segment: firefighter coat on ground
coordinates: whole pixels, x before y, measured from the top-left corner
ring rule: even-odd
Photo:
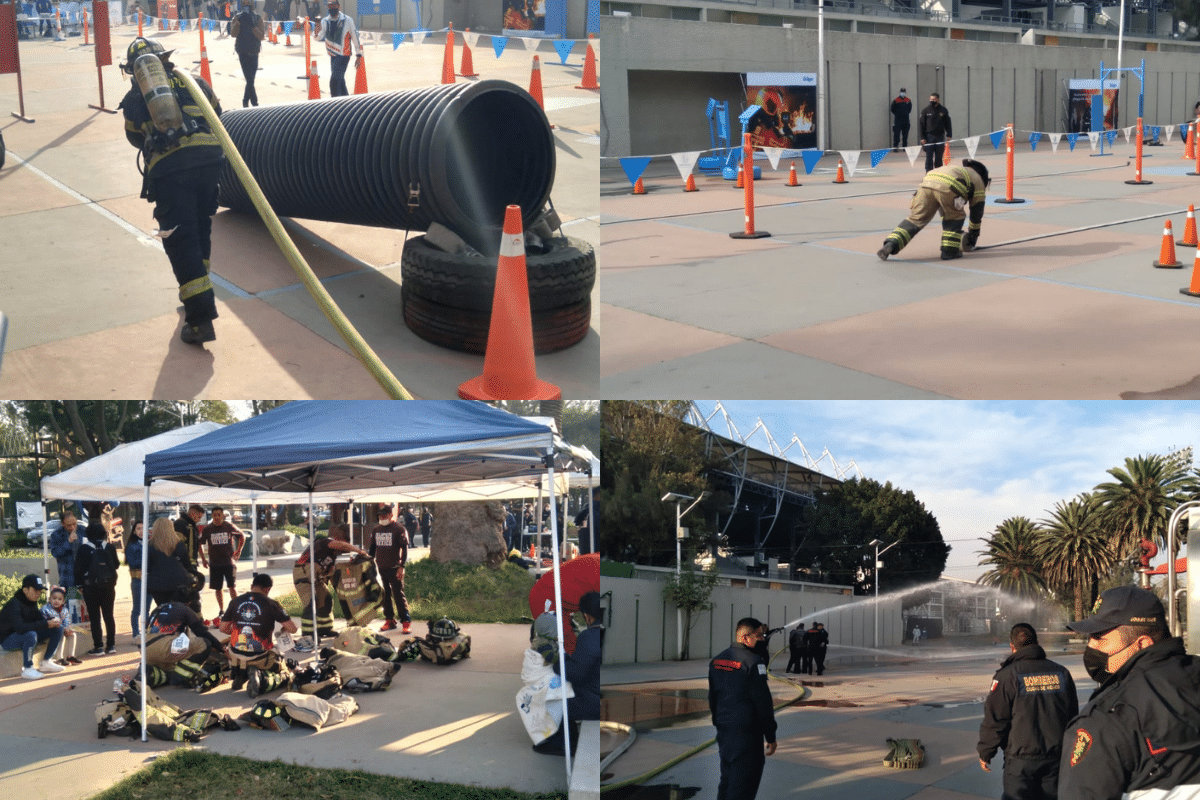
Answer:
[[[715,657],[710,663],[708,676],[710,709],[717,734],[721,771],[717,800],[751,800],[755,797],[765,763],[764,743],[775,742],[776,725],[765,664],[754,652],[740,643],[736,643]]]
[[[1004,750],[1004,798],[1027,798],[1031,800],[1055,797],[1063,733],[1068,723],[1078,712],[1078,698],[1072,677],[1064,667],[1048,659],[1041,645],[1031,644],[1012,652],[995,675],[985,702],[977,749],[982,762],[991,762],[998,750]]]
[[[957,257],[963,250],[963,227],[969,212],[970,220],[966,250],[972,249],[980,233],[986,198],[986,184],[976,170],[969,167],[952,165],[937,168],[926,174],[912,201],[908,218],[901,222],[885,239],[885,244],[892,241],[895,252],[900,252],[911,240],[939,211],[942,216],[942,229],[941,250],[943,257]]]
[[[1059,800],[1117,800],[1121,798],[1171,798],[1200,796],[1200,658],[1186,654],[1181,638],[1167,638],[1135,654],[1093,694],[1090,700],[1068,725],[1063,737],[1059,785]]]

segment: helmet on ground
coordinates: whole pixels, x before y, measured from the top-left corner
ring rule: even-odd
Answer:
[[[460,630],[456,623],[446,617],[444,617],[436,621],[429,622],[429,633],[433,637],[445,640],[452,639],[459,635]]]
[[[977,172],[986,187],[990,185],[990,179],[988,171],[985,165],[980,162],[970,159],[964,159],[962,163],[964,167],[970,168]]]

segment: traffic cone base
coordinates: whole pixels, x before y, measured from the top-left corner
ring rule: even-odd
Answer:
[[[792,162],[790,168],[787,186],[795,187],[801,185],[798,181],[798,179],[794,162]]]
[[[1168,218],[1165,223],[1160,251],[1159,259],[1151,264],[1157,268],[1182,268],[1182,263],[1176,260],[1171,222]]]
[[[636,195],[641,195],[647,193],[644,187],[643,183],[642,178],[638,177],[635,182],[632,193]]]
[[[839,160],[836,177],[833,183],[839,184],[848,183],[845,177],[844,172],[843,162]]]
[[[684,192],[693,192],[698,191],[697,187],[696,187],[693,174],[689,174],[685,182]]]
[[[1177,242],[1178,245],[1188,247],[1197,247],[1198,245],[1194,205],[1189,203],[1186,217],[1184,239]]]

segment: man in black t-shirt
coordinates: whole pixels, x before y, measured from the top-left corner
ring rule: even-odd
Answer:
[[[274,647],[273,634],[277,623],[286,633],[296,633],[297,626],[279,603],[267,597],[273,585],[273,579],[265,573],[256,573],[251,584],[251,591],[232,600],[220,621],[220,631],[230,634],[229,653],[231,668],[232,689],[237,692],[245,683],[250,699],[263,693],[285,687],[291,678],[291,670],[280,659]]]
[[[223,683],[224,653],[225,645],[207,630],[203,620],[180,598],[160,605],[153,611],[146,629],[146,644],[147,664],[165,671],[170,682],[198,689],[203,693]]]
[[[243,532],[236,526],[226,520],[223,508],[218,506],[211,509],[212,523],[206,526],[200,534],[198,542],[199,548],[207,547],[207,556],[202,548],[198,555],[204,566],[210,570],[210,587],[215,593],[219,611],[211,624],[217,626],[224,611],[224,598],[222,587],[227,584],[232,599],[235,592],[236,569],[235,564],[240,555],[245,539]]]
[[[407,542],[405,529],[393,520],[391,505],[378,506],[378,525],[371,531],[368,552],[374,558],[384,593],[384,612],[385,620],[382,632],[397,628],[393,600],[400,613],[404,634],[411,631],[411,619],[404,591],[404,569],[407,558]]]

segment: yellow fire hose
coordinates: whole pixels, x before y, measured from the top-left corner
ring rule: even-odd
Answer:
[[[220,143],[234,170],[280,249],[307,290],[356,357],[392,399],[412,400],[412,396],[391,372],[353,326],[315,275],[284,229],[204,93],[189,73],[176,66],[173,73],[183,80]]]

